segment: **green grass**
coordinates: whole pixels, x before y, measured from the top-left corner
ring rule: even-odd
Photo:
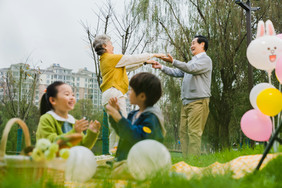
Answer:
[[[198,188],[204,188],[208,187],[225,188],[225,187],[232,188],[257,188],[264,187],[271,188],[271,187],[275,188],[282,187],[282,156],[280,156],[268,163],[268,165],[259,172],[250,174],[240,179],[233,179],[231,173],[224,175],[219,175],[215,176],[209,175],[202,178],[193,178],[189,180],[186,179],[182,176],[178,174],[174,173],[167,177],[159,177],[151,182],[151,187],[154,188],[162,187],[169,188],[185,187]]]
[[[254,149],[246,147],[247,148],[240,149],[236,151],[231,149],[232,150],[226,150],[219,152],[218,152],[211,154],[206,155],[202,155],[199,157],[190,157],[187,159],[183,159],[181,153],[171,153],[172,161],[173,165],[174,164],[178,162],[183,161],[190,165],[200,167],[204,167],[209,165],[217,161],[217,162],[224,163],[228,162],[240,156],[248,155],[261,154],[263,153],[264,149],[265,148],[261,145],[257,146]],[[279,150],[282,151],[282,147],[280,147]]]
[[[233,179],[231,172],[227,174],[223,175],[205,175],[204,177],[200,178],[195,177],[189,180],[186,179],[183,175],[179,174],[173,172],[168,175],[159,176],[151,181],[150,187],[155,188],[162,187],[167,188],[186,187],[199,188],[214,187],[218,188],[222,187],[235,188],[257,188],[264,187],[271,188],[282,187],[282,156],[280,156],[268,163],[267,166],[258,172],[250,174],[240,179]],[[217,161],[221,163],[229,162],[233,159],[243,155],[262,154],[264,149],[262,146],[258,146],[254,149],[248,148],[244,148],[240,150],[236,151],[232,150],[225,150],[218,153],[211,154],[207,155],[202,155],[198,157],[191,157],[184,160],[181,155],[181,153],[171,153],[172,159],[173,164],[174,164],[180,161],[184,161],[188,164],[193,166],[204,167],[209,165]],[[31,184],[27,186],[23,178],[21,177],[15,177],[14,174],[6,177],[0,181],[0,187],[6,188],[15,187],[32,187],[36,188],[42,187],[42,180],[36,181]],[[106,180],[103,187],[114,187],[111,183]],[[57,187],[50,182],[46,184],[45,183],[45,187]],[[140,187],[147,187],[146,184],[142,186],[142,182]],[[282,150],[282,146],[279,149],[280,153]],[[137,184],[140,185],[140,182]]]

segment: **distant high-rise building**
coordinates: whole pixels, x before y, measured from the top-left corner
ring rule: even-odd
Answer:
[[[73,72],[72,69],[65,68],[60,66],[60,64],[54,64],[46,69],[37,70],[33,69],[29,69],[28,65],[21,63],[17,64],[13,64],[8,68],[4,68],[0,69],[0,82],[3,84],[0,84],[0,100],[5,96],[7,87],[6,82],[7,73],[10,72],[14,80],[17,82],[20,80],[20,71],[24,71],[24,78],[21,84],[22,92],[19,92],[23,95],[28,92],[23,92],[30,88],[33,80],[31,76],[26,75],[32,75],[38,72],[38,81],[37,86],[35,90],[34,104],[38,107],[41,98],[44,93],[44,91],[47,87],[49,85],[55,81],[61,81],[66,83],[72,86],[76,99],[76,100],[85,99],[90,99],[94,105],[94,109],[102,110],[101,101],[101,92],[98,85],[96,73],[90,71],[86,68],[78,70],[77,72]],[[14,93],[19,93],[18,91]]]

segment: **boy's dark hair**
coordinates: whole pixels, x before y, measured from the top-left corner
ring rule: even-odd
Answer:
[[[46,91],[43,95],[41,99],[40,106],[40,115],[42,115],[49,111],[53,108],[49,100],[50,97],[56,97],[58,92],[58,91],[57,87],[62,85],[66,83],[60,81],[56,81],[54,82],[47,87]]]
[[[162,94],[162,90],[161,83],[159,79],[159,78],[152,74],[147,72],[142,72],[137,74],[132,77],[129,83],[130,87],[133,89],[137,97],[140,93],[144,92],[146,96],[145,106],[147,107],[149,106],[153,106],[160,98]]]
[[[208,40],[205,36],[199,35],[197,35],[193,38],[198,38],[198,40],[197,40],[200,45],[203,41],[205,43],[204,48],[205,51],[209,50],[208,49]]]

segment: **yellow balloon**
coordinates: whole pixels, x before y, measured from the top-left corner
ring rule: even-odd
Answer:
[[[256,102],[259,109],[263,114],[270,116],[274,116],[278,114],[282,109],[282,96],[281,92],[278,89],[274,88],[269,88],[264,90],[258,94]]]

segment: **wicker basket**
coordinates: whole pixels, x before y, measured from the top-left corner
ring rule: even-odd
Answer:
[[[4,176],[11,175],[15,176],[19,176],[24,179],[27,184],[30,184],[41,179],[43,183],[50,181],[57,185],[64,185],[64,180],[65,160],[60,158],[56,158],[50,161],[43,161],[37,162],[33,161],[31,157],[27,156],[17,155],[6,155],[6,146],[8,135],[13,125],[16,124],[20,125],[23,131],[25,139],[25,145],[26,147],[31,145],[29,132],[27,126],[22,120],[17,118],[13,118],[8,121],[3,132],[0,148],[0,171]]]

